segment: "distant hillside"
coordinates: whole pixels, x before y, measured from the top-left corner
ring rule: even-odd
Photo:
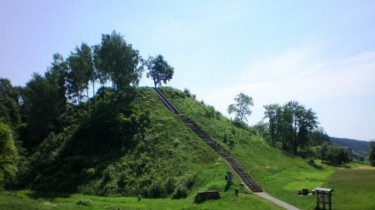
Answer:
[[[368,141],[363,141],[359,140],[351,139],[344,138],[330,137],[330,140],[332,144],[336,144],[337,145],[351,148],[354,151],[360,155],[364,157],[366,157],[368,153],[370,146],[370,142]]]

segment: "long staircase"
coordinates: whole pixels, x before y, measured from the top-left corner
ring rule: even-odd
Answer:
[[[189,118],[180,112],[162,93],[159,89],[155,88],[154,89],[155,91],[166,107],[179,117],[192,131],[204,141],[217,153],[225,159],[228,163],[237,173],[240,177],[244,183],[251,191],[256,192],[263,192],[263,191],[259,186],[253,179],[244,169],[245,168],[241,167],[237,161],[227,153],[219,146],[208,136]]]

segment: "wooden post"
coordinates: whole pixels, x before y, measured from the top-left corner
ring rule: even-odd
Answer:
[[[330,191],[329,193],[329,202],[330,200],[329,205],[329,210],[332,210],[331,205],[332,207],[332,201],[331,197],[332,195]]]

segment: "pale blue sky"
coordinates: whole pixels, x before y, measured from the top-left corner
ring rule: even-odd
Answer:
[[[255,105],[252,116],[248,117],[250,126],[262,120],[264,110],[263,105],[274,103],[283,104],[290,100],[296,100],[315,111],[328,135],[366,140],[375,139],[375,1],[353,0],[327,1],[323,0],[267,1],[257,1],[185,0],[177,1],[145,0],[117,1],[71,0],[67,1],[35,0],[0,0],[0,76],[10,79],[14,85],[24,85],[30,79],[33,72],[44,73],[52,60],[52,55],[57,52],[67,57],[72,50],[83,41],[91,45],[99,43],[103,33],[107,34],[115,30],[123,35],[127,41],[145,57],[161,54],[175,69],[175,76],[169,85],[181,89],[188,88],[200,99],[215,107],[225,115],[227,106],[240,91],[253,97]],[[143,77],[141,85],[152,85],[152,81]]]

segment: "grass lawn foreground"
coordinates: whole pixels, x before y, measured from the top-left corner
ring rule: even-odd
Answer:
[[[346,209],[353,209],[370,210],[375,209],[375,169],[368,166],[361,166],[354,169],[338,169],[330,178],[325,184],[325,187],[332,188],[334,191],[332,196],[333,202],[332,208],[335,209],[345,210]]]
[[[172,199],[168,198],[162,199],[142,199],[140,201],[135,197],[106,197],[77,194],[66,194],[40,193],[27,190],[22,191],[8,192],[4,191],[0,193],[0,210],[10,210],[15,209],[32,210],[36,209],[41,210],[65,209],[69,210],[82,209],[114,209],[118,210],[127,209],[153,209],[157,210],[161,209],[165,210],[188,209],[243,209],[252,209],[256,210],[269,209],[283,209],[253,194],[241,193],[237,196],[234,195],[233,191],[221,192],[221,199],[217,200],[209,200],[199,204],[193,203],[195,194],[185,199]]]

